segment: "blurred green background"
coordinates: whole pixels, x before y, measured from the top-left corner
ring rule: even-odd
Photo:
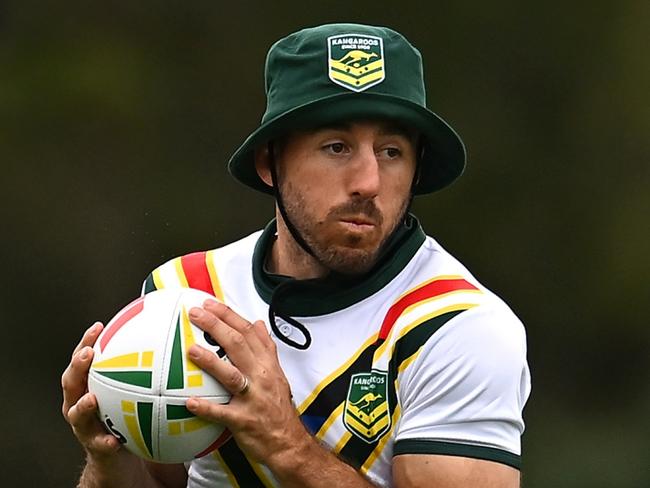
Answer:
[[[404,33],[424,54],[430,107],[456,127],[468,147],[469,165],[464,177],[444,192],[416,200],[415,210],[426,229],[510,304],[527,325],[533,393],[525,414],[523,485],[527,488],[650,487],[650,327],[650,257],[650,64],[647,51],[650,31],[650,2],[633,0],[550,3],[455,1],[295,2],[221,1],[97,2],[0,1],[0,150],[2,299],[2,449],[3,486],[62,487],[75,485],[83,457],[60,413],[60,376],[82,331],[96,319],[106,320],[138,293],[143,278],[153,267],[179,254],[218,246],[258,229],[272,216],[272,200],[241,187],[229,178],[224,165],[231,152],[256,125],[264,109],[262,73],[265,52],[273,41],[299,28],[334,21],[356,21],[388,25]]]

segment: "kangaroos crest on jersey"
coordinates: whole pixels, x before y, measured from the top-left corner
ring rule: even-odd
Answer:
[[[388,372],[373,370],[369,373],[359,373],[352,376],[345,405],[344,418],[344,424],[349,431],[368,443],[372,443],[376,440],[390,428],[391,420],[387,398],[387,384]]]
[[[383,48],[383,40],[378,37],[356,34],[344,34],[328,38],[328,71],[330,80],[337,84],[353,91],[360,92],[380,83],[385,79],[385,74]]]

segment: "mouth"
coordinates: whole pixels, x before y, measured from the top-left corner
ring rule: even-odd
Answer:
[[[344,226],[351,230],[358,231],[365,231],[370,230],[376,227],[376,223],[371,219],[358,216],[360,217],[351,217],[341,218],[340,221]]]

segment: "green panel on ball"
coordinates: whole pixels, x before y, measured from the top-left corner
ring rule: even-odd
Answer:
[[[168,389],[180,389],[184,388],[184,380],[183,363],[181,339],[181,319],[179,314],[176,327],[170,360],[170,365],[167,386]]]
[[[167,420],[179,420],[190,419],[196,416],[190,412],[184,405],[172,405],[168,404],[166,406]]]
[[[152,438],[152,417],[153,403],[148,403],[138,402],[137,407],[138,421],[144,442],[151,456],[153,457]]]
[[[149,371],[96,371],[96,373],[116,381],[136,386],[152,388],[152,373]]]

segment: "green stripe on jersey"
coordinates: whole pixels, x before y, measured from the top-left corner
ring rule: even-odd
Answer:
[[[225,444],[217,450],[232,473],[238,485],[242,488],[267,488],[259,478],[248,460],[232,437]]]
[[[396,341],[394,353],[389,362],[388,381],[388,415],[392,415],[397,403],[397,397],[395,387],[395,381],[399,368],[403,362],[415,353],[419,348],[423,346],[434,333],[450,320],[465,310],[460,310],[446,313],[437,317],[432,318],[420,324]],[[363,465],[376,447],[381,438],[371,443],[366,442],[358,437],[353,435],[341,450],[339,455],[349,464],[358,469]]]
[[[373,343],[365,349],[351,365],[343,372],[326,386],[300,415],[328,418],[331,413],[345,400],[348,391],[351,375],[366,371],[370,371],[372,363],[372,357],[378,346],[378,343]]]
[[[393,455],[408,454],[436,454],[458,456],[492,461],[502,463],[517,469],[521,469],[521,456],[496,448],[457,443],[437,441],[424,439],[406,439],[395,442]]]
[[[389,385],[392,384],[397,376],[397,372],[403,361],[407,359],[417,352],[429,339],[433,334],[449,321],[466,310],[456,310],[432,318],[416,326],[396,342],[393,356],[391,357],[389,365],[389,377],[390,375]]]
[[[155,286],[153,278],[153,274],[149,274],[146,279],[144,285],[143,293],[146,294],[148,293],[156,290],[156,286]]]

